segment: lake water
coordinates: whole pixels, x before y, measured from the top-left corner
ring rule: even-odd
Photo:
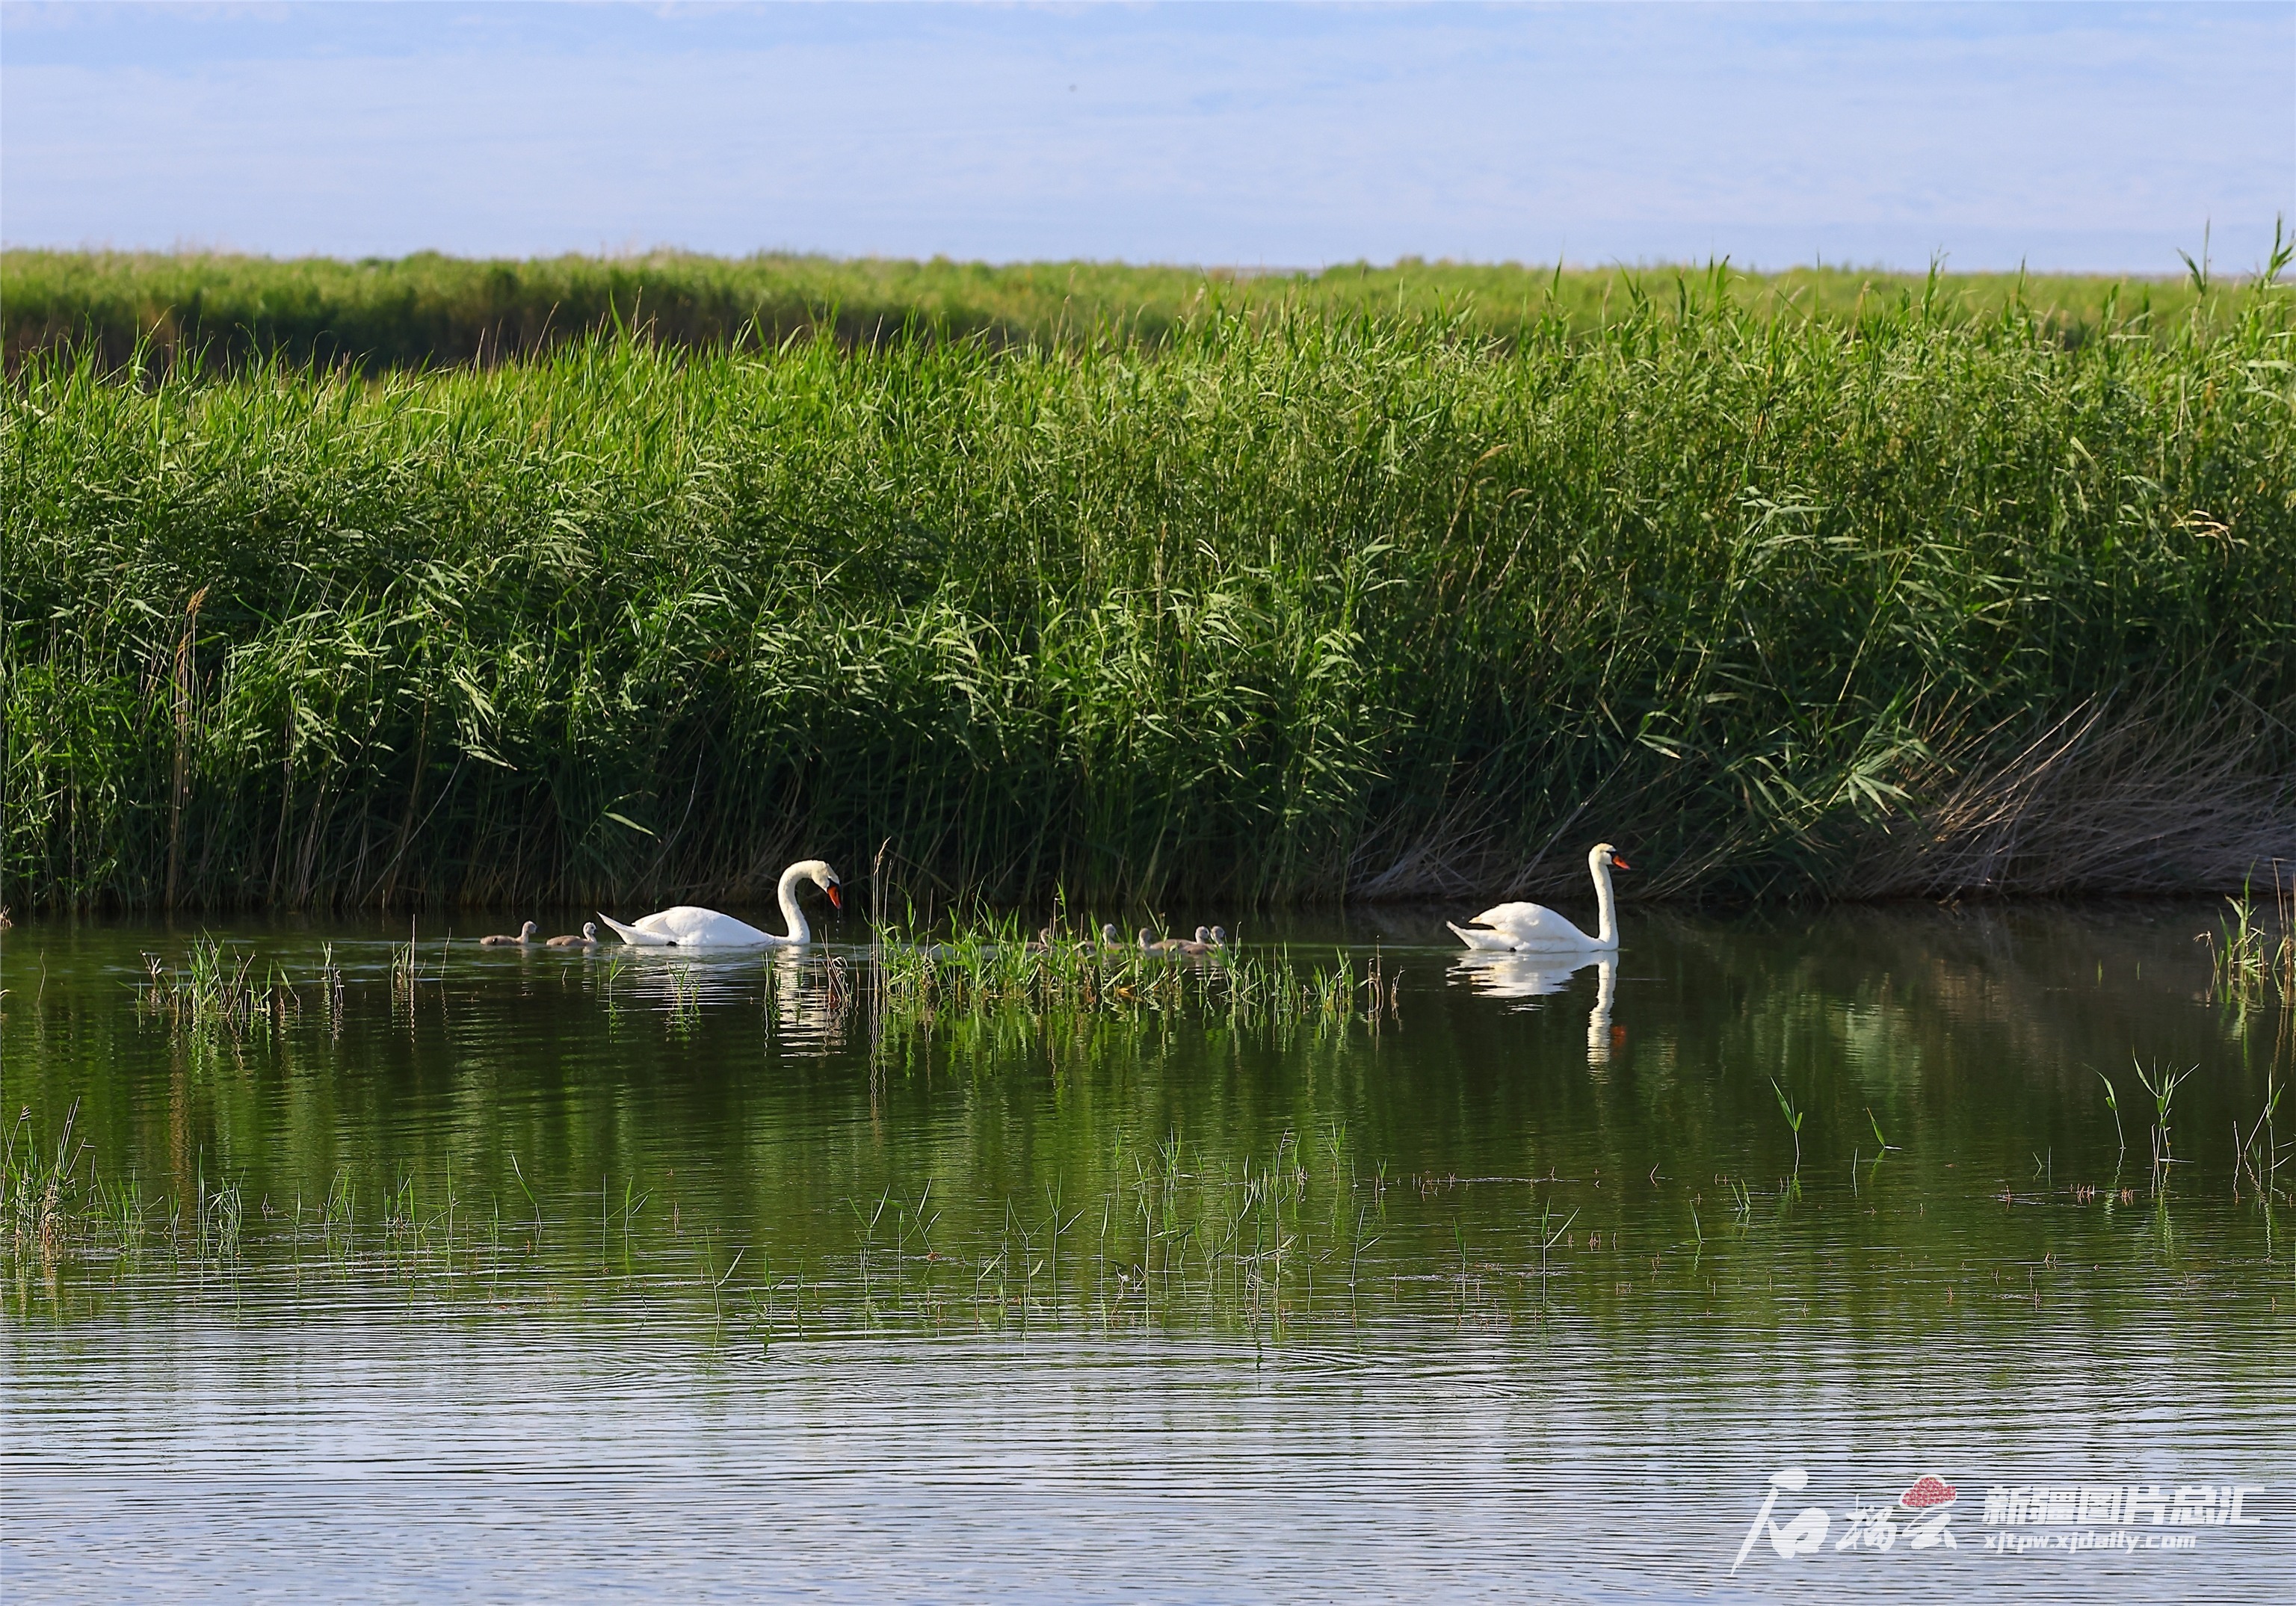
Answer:
[[[294,1595],[908,1599],[2286,1600],[2296,1572],[2296,1152],[2247,1135],[2296,1060],[2284,1012],[2210,1001],[2205,905],[1676,915],[1633,912],[1615,971],[1468,961],[1428,912],[1244,930],[1245,950],[1382,966],[1389,1010],[1272,1022],[1126,1004],[1083,1016],[880,1017],[852,923],[808,963],[481,950],[428,919],[411,998],[391,974],[404,925],[217,922],[213,934],[300,987],[237,1031],[138,1008],[147,952],[181,965],[200,927],[33,922],[0,947],[0,1079],[20,1157],[72,1123],[78,1176],[135,1190],[137,1217],[9,1246],[0,1569],[10,1599]],[[2164,1136],[2138,1072],[2179,1072]]]

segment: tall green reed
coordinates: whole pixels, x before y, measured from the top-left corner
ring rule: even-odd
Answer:
[[[1976,322],[1910,298],[1832,324],[1759,316],[1719,282],[1581,333],[1553,317],[1500,351],[1455,318],[1196,315],[1155,347],[1116,340],[1028,352],[926,340],[677,356],[621,337],[588,340],[524,365],[383,378],[264,363],[228,378],[44,356],[0,389],[7,746],[0,899],[31,907],[748,899],[800,855],[857,866],[888,838],[931,884],[985,897],[1296,899],[1575,886],[1587,840],[1632,842],[1651,890],[1879,894],[2235,886],[2296,820],[2296,395],[2287,294],[2258,287],[2210,331],[2064,344],[2017,307]]]

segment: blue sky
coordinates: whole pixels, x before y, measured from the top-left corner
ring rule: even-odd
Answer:
[[[2220,267],[2253,266],[2281,213],[2296,222],[2296,3],[2210,5],[918,6],[359,4],[167,6],[0,4],[0,235],[9,245],[210,246],[283,255],[527,254],[653,247],[1010,259],[1075,258],[1287,266],[1401,257],[1589,263],[1729,258],[1756,266],[1827,260],[1919,267],[1940,251],[1953,266],[2173,273],[2210,225]]]

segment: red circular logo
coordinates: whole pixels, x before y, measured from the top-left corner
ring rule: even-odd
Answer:
[[[1900,1496],[1899,1504],[1910,1510],[1921,1510],[1953,1503],[1957,1496],[1955,1487],[1933,1475],[1924,1475]]]

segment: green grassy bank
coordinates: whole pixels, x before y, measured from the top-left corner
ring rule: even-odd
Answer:
[[[1587,842],[1619,842],[1657,891],[1869,895],[2223,887],[2296,841],[2296,323],[2285,291],[2223,291],[2183,335],[2146,328],[2068,344],[2043,320],[1900,302],[1833,321],[1771,317],[1712,285],[1583,332],[1558,315],[1497,349],[1457,319],[1201,315],[1144,342],[1009,349],[927,340],[690,354],[602,338],[527,363],[374,378],[280,365],[209,379],[49,356],[29,361],[4,387],[6,812],[0,901],[24,907],[746,899],[802,854],[857,872],[891,838],[907,881],[996,897],[1204,895],[1234,900],[1583,888]]]
[[[515,359],[591,333],[632,328],[676,347],[768,347],[827,331],[845,345],[880,343],[915,330],[1003,346],[1083,342],[1105,334],[1159,343],[1213,306],[1265,319],[1289,308],[1324,316],[1453,315],[1495,340],[1534,339],[1556,316],[1581,333],[1645,315],[1646,301],[1673,312],[1706,274],[1672,267],[1583,270],[1417,262],[1270,274],[1087,263],[991,265],[767,255],[739,260],[667,253],[636,258],[477,261],[424,254],[397,260],[274,259],[224,256],[16,250],[0,254],[0,353],[12,371],[32,351],[84,343],[119,365],[138,351],[161,365],[193,350],[213,364],[239,365],[257,354],[376,369]],[[1997,315],[2012,306],[2061,340],[2074,344],[2103,330],[2182,332],[2204,299],[2194,282],[2006,274],[1902,275],[1871,270],[1809,268],[1767,275],[1724,271],[1734,299],[1759,315],[1836,320],[1923,298],[1955,315]]]

